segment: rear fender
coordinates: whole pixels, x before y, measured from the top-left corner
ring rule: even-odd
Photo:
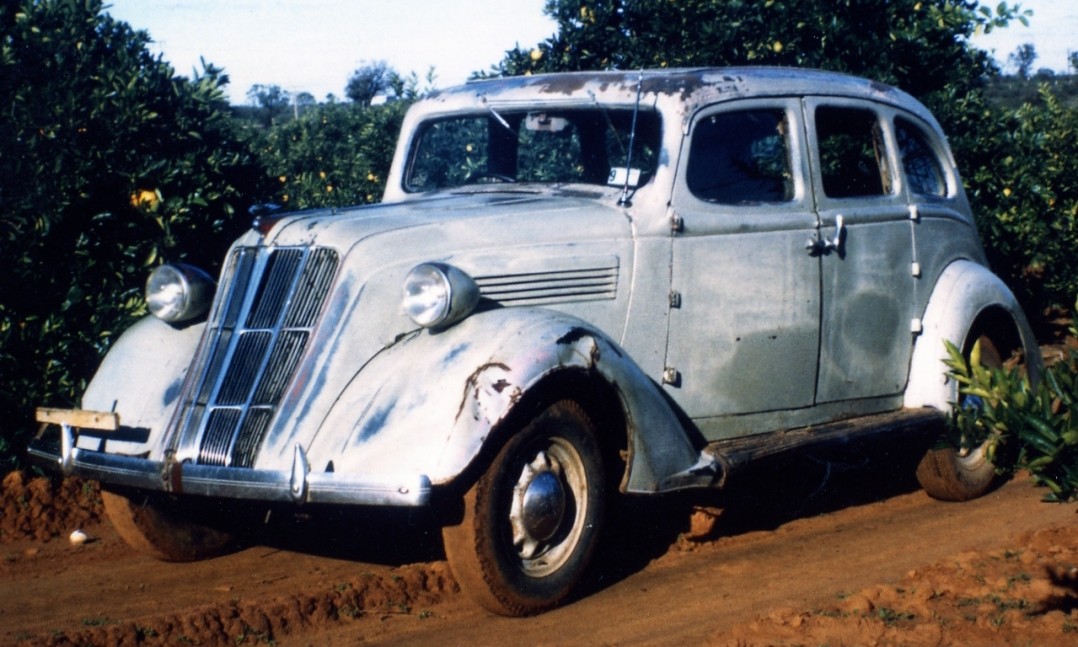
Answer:
[[[1025,353],[1025,364],[1032,380],[1039,380],[1042,364],[1035,338],[1015,297],[1003,282],[987,268],[972,261],[955,261],[944,270],[937,282],[922,320],[922,332],[915,344],[904,402],[905,407],[933,407],[947,412],[957,400],[957,383],[948,377],[944,361],[947,357],[944,341],[948,341],[961,348],[980,317],[989,311],[1000,310],[1005,313],[1018,333]]]
[[[511,308],[476,314],[445,332],[419,331],[387,348],[358,372],[328,415],[308,451],[312,470],[423,473],[436,485],[452,482],[474,461],[499,424],[547,378],[556,380],[558,371],[584,371],[607,382],[618,395],[628,428],[629,460],[626,484],[629,491],[648,492],[663,489],[665,481],[692,468],[701,459],[676,415],[659,390],[615,342],[577,318],[541,309]]]

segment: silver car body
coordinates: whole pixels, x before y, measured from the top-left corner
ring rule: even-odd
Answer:
[[[719,485],[733,461],[724,449],[798,429],[886,414],[946,410],[956,396],[942,363],[945,339],[961,345],[980,317],[1009,320],[1027,351],[1036,345],[1014,296],[988,269],[953,158],[937,122],[916,100],[895,88],[847,76],[802,70],[749,68],[565,74],[480,81],[433,94],[408,111],[382,205],[289,214],[262,222],[233,244],[208,321],[179,328],[147,317],[116,342],[84,396],[83,410],[117,414],[116,432],[65,425],[59,448],[36,442],[31,451],[73,472],[121,485],[183,493],[265,500],[376,505],[426,505],[433,490],[453,483],[489,443],[500,442],[501,424],[534,394],[557,388],[604,400],[627,450],[622,490],[639,494]],[[452,117],[598,108],[652,115],[660,124],[653,172],[636,188],[612,167],[613,184],[491,183],[416,191],[408,180],[425,124]],[[691,184],[693,139],[730,115],[775,118],[789,162],[781,201],[706,200]],[[451,265],[475,279],[482,305],[457,324],[433,331],[416,325],[401,310],[401,286],[412,267],[430,261]],[[869,115],[877,163],[885,175],[877,195],[836,196],[820,153],[819,124],[848,116]],[[924,195],[902,153],[911,130],[933,161],[935,195]]]

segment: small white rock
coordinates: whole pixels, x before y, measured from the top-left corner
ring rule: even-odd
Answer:
[[[81,530],[75,530],[70,534],[69,539],[70,543],[74,546],[80,546],[88,541],[89,537],[86,533]]]

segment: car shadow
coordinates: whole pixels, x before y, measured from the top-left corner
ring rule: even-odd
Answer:
[[[722,491],[688,492],[657,496],[624,497],[610,512],[602,547],[578,595],[588,596],[628,578],[678,545],[689,546],[756,531],[774,530],[791,521],[881,501],[919,490],[915,467],[931,441],[905,438],[896,441],[876,439],[825,450],[756,463],[733,475]],[[694,535],[690,528],[693,512],[701,507],[718,514],[711,530],[702,536]]]
[[[756,463],[733,475],[723,491],[684,492],[663,495],[617,497],[609,506],[602,540],[594,560],[576,595],[584,598],[628,578],[678,545],[690,545],[751,532],[773,530],[790,521],[880,501],[918,490],[915,468],[928,442],[878,440],[853,444],[834,449]],[[444,559],[440,527],[430,511],[422,509],[370,509],[328,506],[308,506],[298,513],[292,508],[272,509],[243,523],[248,529],[241,538],[244,543],[338,559],[394,566]],[[692,512],[700,507],[722,511],[711,533],[688,539]]]
[[[428,512],[422,509],[358,509],[350,507],[324,506],[309,506],[300,512],[290,509],[275,509],[256,524],[251,524],[241,540],[248,545],[256,545],[343,560],[395,566],[444,559],[440,529]]]

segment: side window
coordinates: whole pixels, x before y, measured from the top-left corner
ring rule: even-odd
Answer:
[[[784,111],[777,108],[718,113],[704,118],[695,126],[690,149],[687,174],[687,187],[696,197],[709,202],[733,205],[786,202],[794,198],[794,185],[791,171],[788,120]]]
[[[918,195],[946,197],[947,187],[942,164],[921,130],[905,119],[898,117],[895,122],[895,132],[902,165],[911,193]]]
[[[892,185],[882,131],[875,113],[869,110],[843,107],[820,106],[815,112],[815,122],[822,186],[827,197],[839,198],[877,196],[892,194]]]

